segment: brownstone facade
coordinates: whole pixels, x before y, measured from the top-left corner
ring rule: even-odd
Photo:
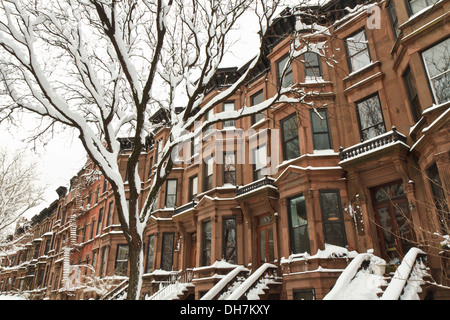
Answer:
[[[147,297],[157,291],[159,281],[167,279],[174,271],[184,274],[190,284],[184,297],[199,299],[239,264],[254,273],[263,263],[270,263],[279,282],[266,296],[273,299],[322,298],[328,293],[351,259],[350,252],[365,252],[370,249],[394,268],[410,248],[419,246],[427,252],[430,273],[437,282],[448,285],[448,248],[439,246],[440,238],[434,234],[448,232],[450,193],[450,136],[449,132],[450,80],[450,44],[449,1],[418,1],[391,0],[378,3],[379,11],[368,11],[364,6],[350,14],[339,13],[339,6],[356,6],[356,1],[330,1],[321,10],[332,12],[327,31],[310,36],[306,47],[291,35],[270,43],[270,50],[258,74],[230,98],[229,103],[215,106],[215,113],[231,108],[238,109],[272,97],[277,89],[279,69],[292,46],[300,53],[285,76],[286,84],[293,84],[298,92],[316,92],[301,103],[281,103],[266,111],[264,115],[215,124],[204,134],[202,149],[189,148],[191,163],[176,166],[159,194],[145,238],[146,258],[143,295]],[[113,192],[89,162],[72,181],[68,191],[59,188],[60,198],[29,223],[30,234],[22,227],[15,232],[22,245],[3,256],[0,272],[0,291],[29,291],[35,299],[79,299],[98,298],[125,280],[127,275],[127,249],[114,208]],[[159,140],[166,141],[169,133],[163,129],[150,139],[138,165],[144,191],[148,190],[158,153]],[[259,133],[259,152],[280,160],[267,174],[260,170],[265,165],[251,164],[253,135],[239,140],[225,135],[234,127]],[[226,142],[231,142],[237,152],[219,161],[206,162],[200,157],[206,150],[216,157]],[[448,291],[430,287],[428,297],[442,300],[449,297]],[[275,27],[290,30],[300,22],[280,18]],[[227,83],[219,79],[209,92],[205,102],[214,97]],[[125,181],[127,142],[123,139],[123,156],[118,160]],[[339,249],[340,254],[328,257],[318,254],[330,249],[329,244]],[[78,272],[80,281],[70,288],[67,281],[72,272]],[[232,78],[242,70],[225,68],[222,73]],[[245,161],[237,161],[238,151],[243,148]],[[88,172],[90,180],[82,179]]]

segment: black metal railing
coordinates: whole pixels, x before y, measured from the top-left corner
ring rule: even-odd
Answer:
[[[241,187],[237,186],[236,187],[236,195],[239,196],[264,186],[272,186],[276,188],[276,186],[274,182],[275,180],[267,176],[263,179],[261,179],[247,185]]]
[[[391,131],[388,132],[379,136],[346,149],[340,148],[340,161],[348,160],[367,153],[373,150],[380,149],[390,144],[400,141],[406,143],[406,137],[402,134],[398,132],[395,126],[393,126]]]
[[[194,200],[192,200],[192,201],[185,204],[179,207],[175,208],[174,212],[174,216],[175,215],[187,210],[192,209],[195,207],[198,202]]]

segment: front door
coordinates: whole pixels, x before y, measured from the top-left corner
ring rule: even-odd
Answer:
[[[261,216],[257,218],[257,243],[258,261],[258,265],[261,265],[266,262],[273,262],[275,258],[274,257],[274,246],[273,223],[273,218],[271,214],[267,215]]]
[[[413,246],[411,242],[415,239],[412,231],[410,213],[408,207],[408,201],[400,183],[400,182],[378,187],[373,190],[374,209],[376,216],[376,220],[380,246],[383,255],[388,263],[397,263],[407,252]]]

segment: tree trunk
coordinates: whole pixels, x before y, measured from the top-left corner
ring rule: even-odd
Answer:
[[[143,242],[141,237],[135,234],[132,239],[132,241],[128,243],[129,247],[129,282],[127,296],[127,300],[139,300],[140,298],[142,285],[143,267],[144,265]]]

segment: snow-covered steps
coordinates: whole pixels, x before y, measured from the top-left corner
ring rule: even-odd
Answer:
[[[424,252],[416,248],[411,248],[401,262],[393,276],[385,274],[385,270],[386,262],[382,259],[373,255],[371,252],[360,254],[354,258],[345,270],[341,274],[332,290],[324,297],[324,300],[412,300],[424,299],[424,293],[423,287],[427,282],[428,277],[426,262],[426,256]]]

